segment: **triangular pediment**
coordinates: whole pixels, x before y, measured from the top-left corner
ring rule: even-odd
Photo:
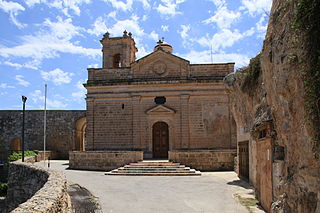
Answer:
[[[171,115],[175,114],[175,110],[172,109],[164,105],[157,105],[153,107],[146,111],[146,114],[151,115]]]
[[[172,60],[181,61],[185,63],[189,63],[189,61],[185,59],[175,55],[171,53],[166,52],[162,50],[157,50],[141,58],[133,63],[133,66],[136,63],[143,63],[143,61],[148,60],[157,60],[159,58],[163,58],[163,57],[167,58],[171,58]]]

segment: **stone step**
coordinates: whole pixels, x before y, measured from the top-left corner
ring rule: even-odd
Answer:
[[[122,167],[113,170],[104,174],[109,175],[120,175],[141,176],[167,176],[171,175],[172,176],[201,175],[201,172],[195,170],[180,164],[181,163],[174,163],[167,161],[162,160],[158,161],[159,160],[155,160],[151,161],[149,160],[147,161],[143,161],[135,163],[131,163]]]
[[[165,166],[149,165],[133,165],[135,166],[129,165],[123,166],[126,168],[184,168],[186,167],[182,165],[178,166]]]
[[[146,170],[123,170],[115,169],[117,170],[112,170],[112,172],[117,173],[195,173],[195,170],[170,170],[172,171],[168,170],[152,170],[154,171]]]
[[[190,170],[190,167],[170,167],[166,168],[160,167],[121,167],[117,169],[120,170],[120,169],[123,170]]]
[[[198,171],[194,173],[188,173],[190,172],[186,173],[118,173],[108,172],[104,174],[106,175],[117,175],[121,176],[119,175],[130,176],[201,176],[201,172]]]

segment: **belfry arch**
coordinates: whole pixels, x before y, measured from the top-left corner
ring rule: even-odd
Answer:
[[[84,117],[77,120],[76,125],[75,139],[74,144],[74,149],[78,151],[85,151],[86,135],[85,135],[87,124],[86,117]]]

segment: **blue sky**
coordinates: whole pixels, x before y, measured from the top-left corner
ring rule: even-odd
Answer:
[[[0,47],[0,109],[22,109],[21,94],[28,97],[26,109],[44,109],[44,85],[48,84],[47,109],[85,109],[85,88],[81,85],[87,81],[87,67],[101,67],[102,59],[100,40],[105,32],[109,31],[112,36],[121,36],[124,30],[132,32],[138,49],[137,58],[141,58],[152,51],[157,41],[163,37],[165,41],[172,45],[174,49],[173,53],[188,60],[192,63],[211,63],[211,51],[213,63],[224,62],[235,62],[238,68],[247,65],[250,58],[255,56],[261,49],[266,30],[272,0],[128,0],[32,0],[16,1],[0,0],[0,20],[1,24]]]

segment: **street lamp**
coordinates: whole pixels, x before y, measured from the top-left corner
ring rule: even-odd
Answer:
[[[22,96],[23,108],[23,112],[22,127],[22,162],[24,162],[24,152],[25,148],[24,143],[24,133],[25,117],[25,104],[27,100],[27,97],[26,96]]]

